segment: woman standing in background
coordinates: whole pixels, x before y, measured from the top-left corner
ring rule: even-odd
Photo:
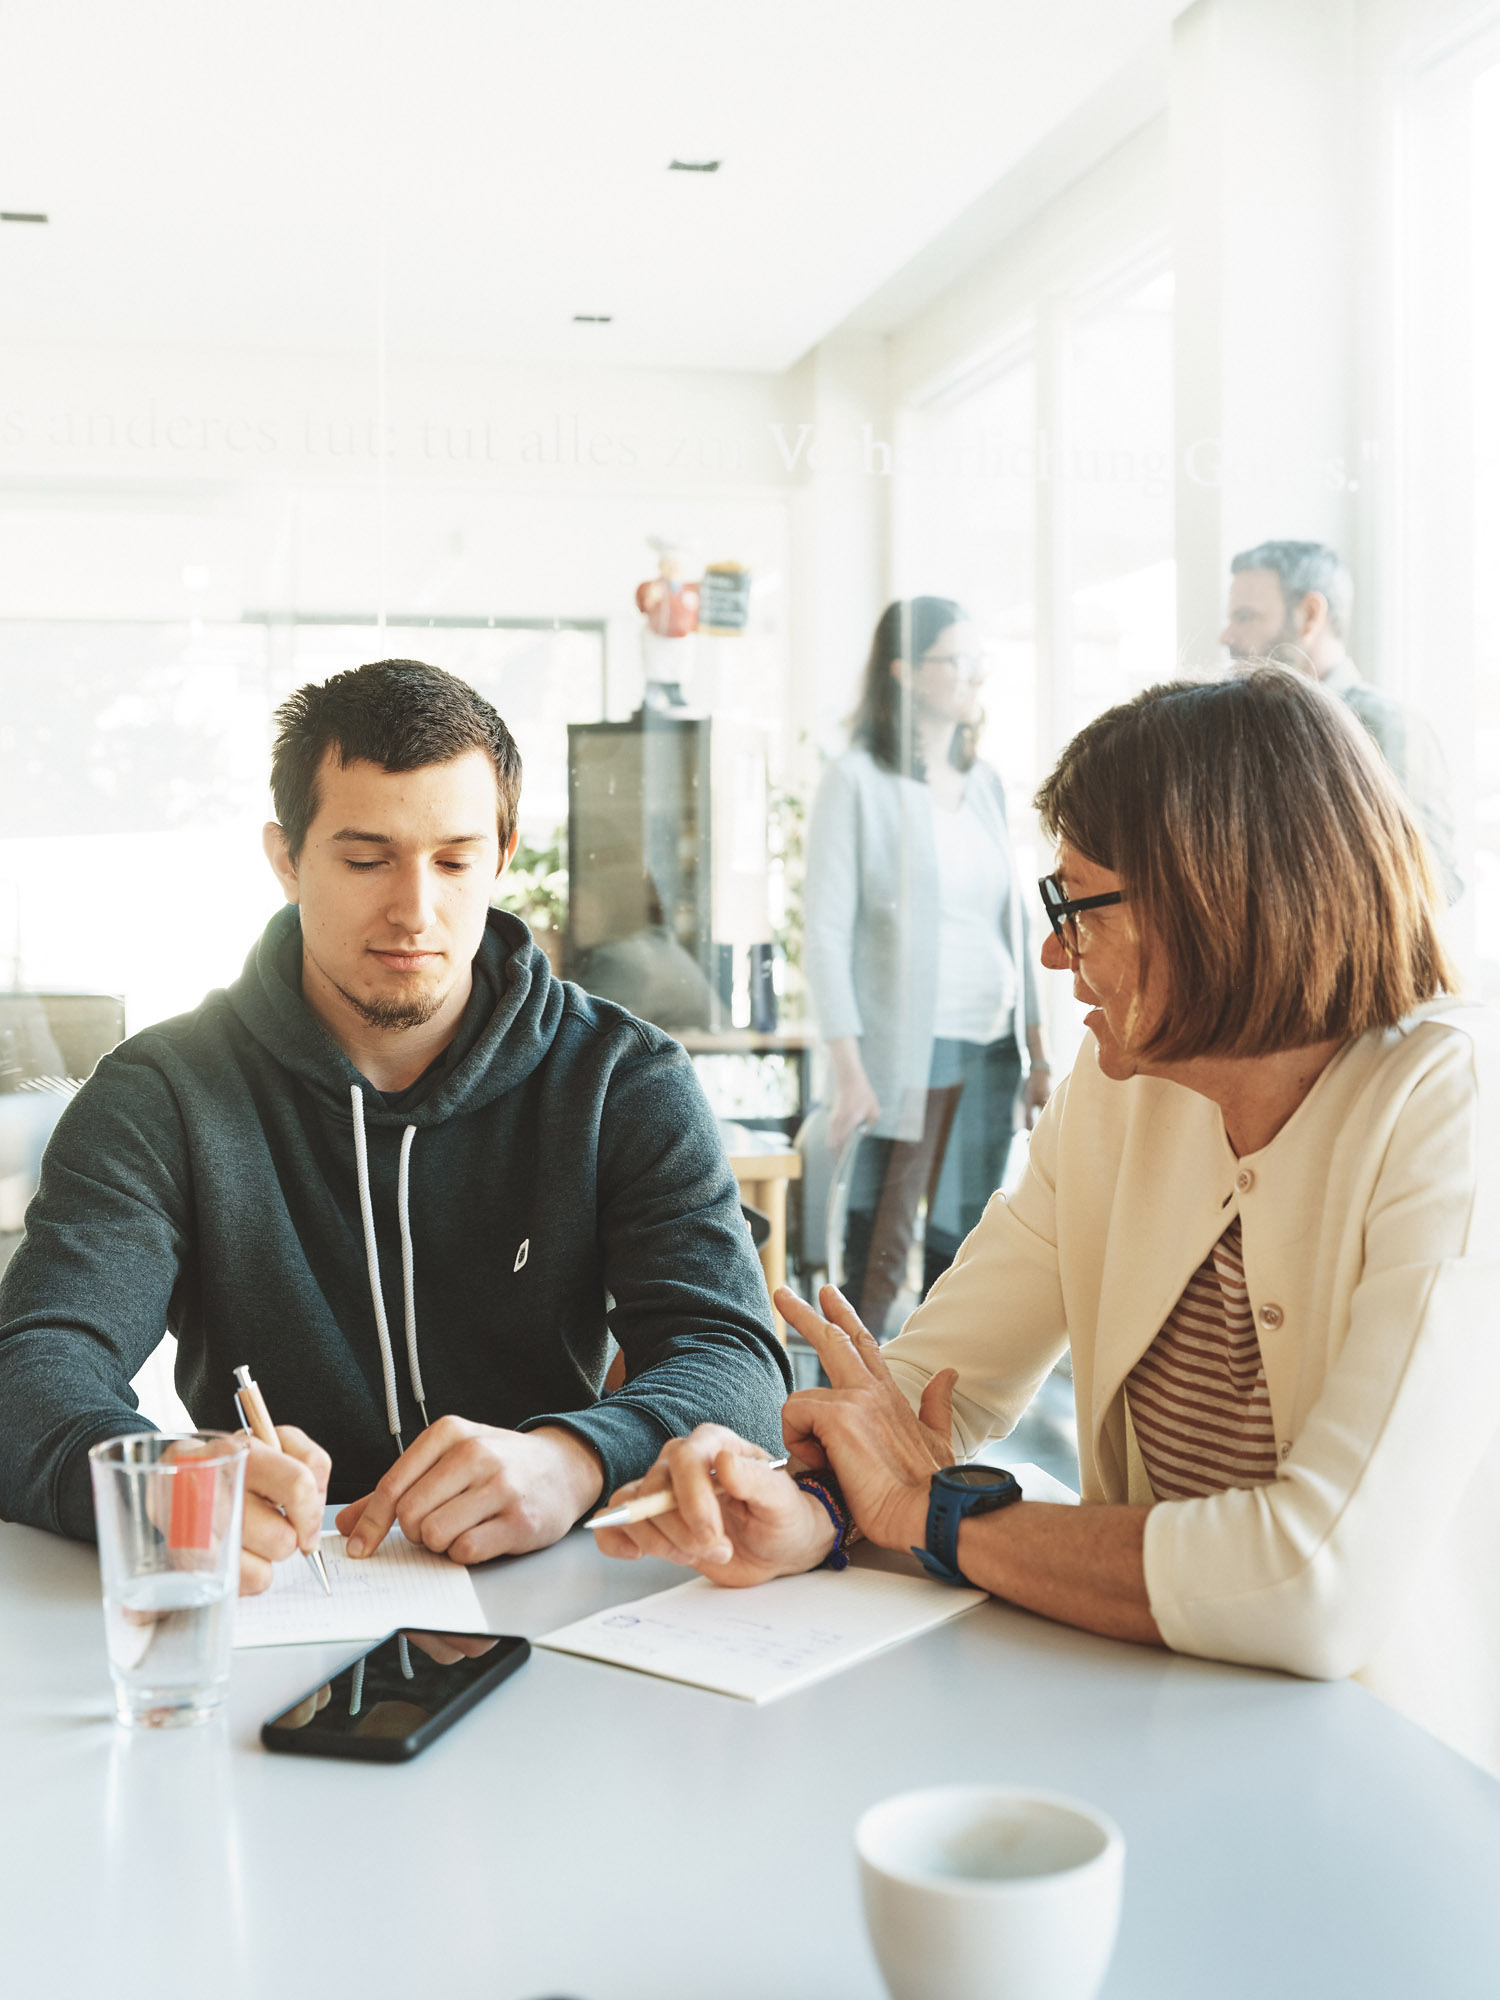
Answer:
[[[879,1336],[901,1283],[919,1199],[928,1194],[923,1290],[945,1270],[1003,1176],[1027,1051],[1026,1107],[1033,1120],[1050,1091],[1033,964],[1026,940],[1001,779],[976,753],[984,663],[975,629],[955,601],[925,596],[889,604],[875,630],[848,751],[829,766],[815,801],[808,837],[805,962],[813,1010],[829,1051],[833,1088],[829,1137],[835,1157],[858,1128],[870,1127],[854,1165],[845,1251],[844,1292]]]

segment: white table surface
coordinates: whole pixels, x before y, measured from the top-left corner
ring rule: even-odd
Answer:
[[[1100,1804],[1127,1835],[1125,1915],[1106,2000],[1457,2000],[1500,1993],[1500,1786],[1351,1684],[1315,1685],[1107,1642],[992,1604],[844,1674],[764,1708],[570,1657],[540,1653],[412,1765],[389,1767],[267,1755],[257,1743],[260,1722],[351,1658],[354,1646],[237,1653],[227,1721],[199,1729],[132,1737],[112,1724],[94,1551],[21,1527],[0,1526],[0,1992],[72,2000],[256,2000],[278,1994],[357,2000],[437,1994],[460,2000],[875,2000],[882,1990],[862,1932],[850,1838],[857,1815],[876,1798],[925,1783],[977,1778],[1057,1788]],[[475,1572],[491,1626],[534,1636],[594,1608],[682,1580],[667,1564],[606,1562],[580,1532],[556,1549]]]

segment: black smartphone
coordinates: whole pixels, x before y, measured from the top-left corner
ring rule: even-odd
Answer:
[[[263,1725],[260,1739],[270,1751],[391,1762],[411,1759],[525,1662],[532,1648],[520,1637],[404,1630],[391,1634],[331,1679]]]

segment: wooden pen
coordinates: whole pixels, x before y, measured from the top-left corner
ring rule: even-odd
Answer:
[[[236,1386],[234,1399],[244,1427],[262,1444],[277,1452],[282,1450],[261,1391],[253,1379],[248,1365],[234,1370]],[[331,1584],[322,1552],[319,1547],[304,1553],[326,1594],[331,1595]]]
[[[664,1488],[654,1493],[644,1495],[594,1516],[584,1524],[592,1530],[630,1525],[677,1510],[678,1502],[671,1488]],[[770,1469],[782,1469],[789,1463],[786,1456],[775,1460],[754,1461]]]

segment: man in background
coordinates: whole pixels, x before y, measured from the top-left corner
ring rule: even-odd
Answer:
[[[1241,552],[1232,559],[1227,623],[1219,639],[1236,661],[1270,658],[1308,674],[1350,707],[1380,749],[1402,787],[1428,839],[1448,902],[1455,902],[1463,887],[1455,862],[1455,837],[1445,760],[1431,726],[1417,711],[1365,680],[1347,653],[1345,639],[1353,596],[1352,576],[1334,549],[1315,541],[1271,540]]]

